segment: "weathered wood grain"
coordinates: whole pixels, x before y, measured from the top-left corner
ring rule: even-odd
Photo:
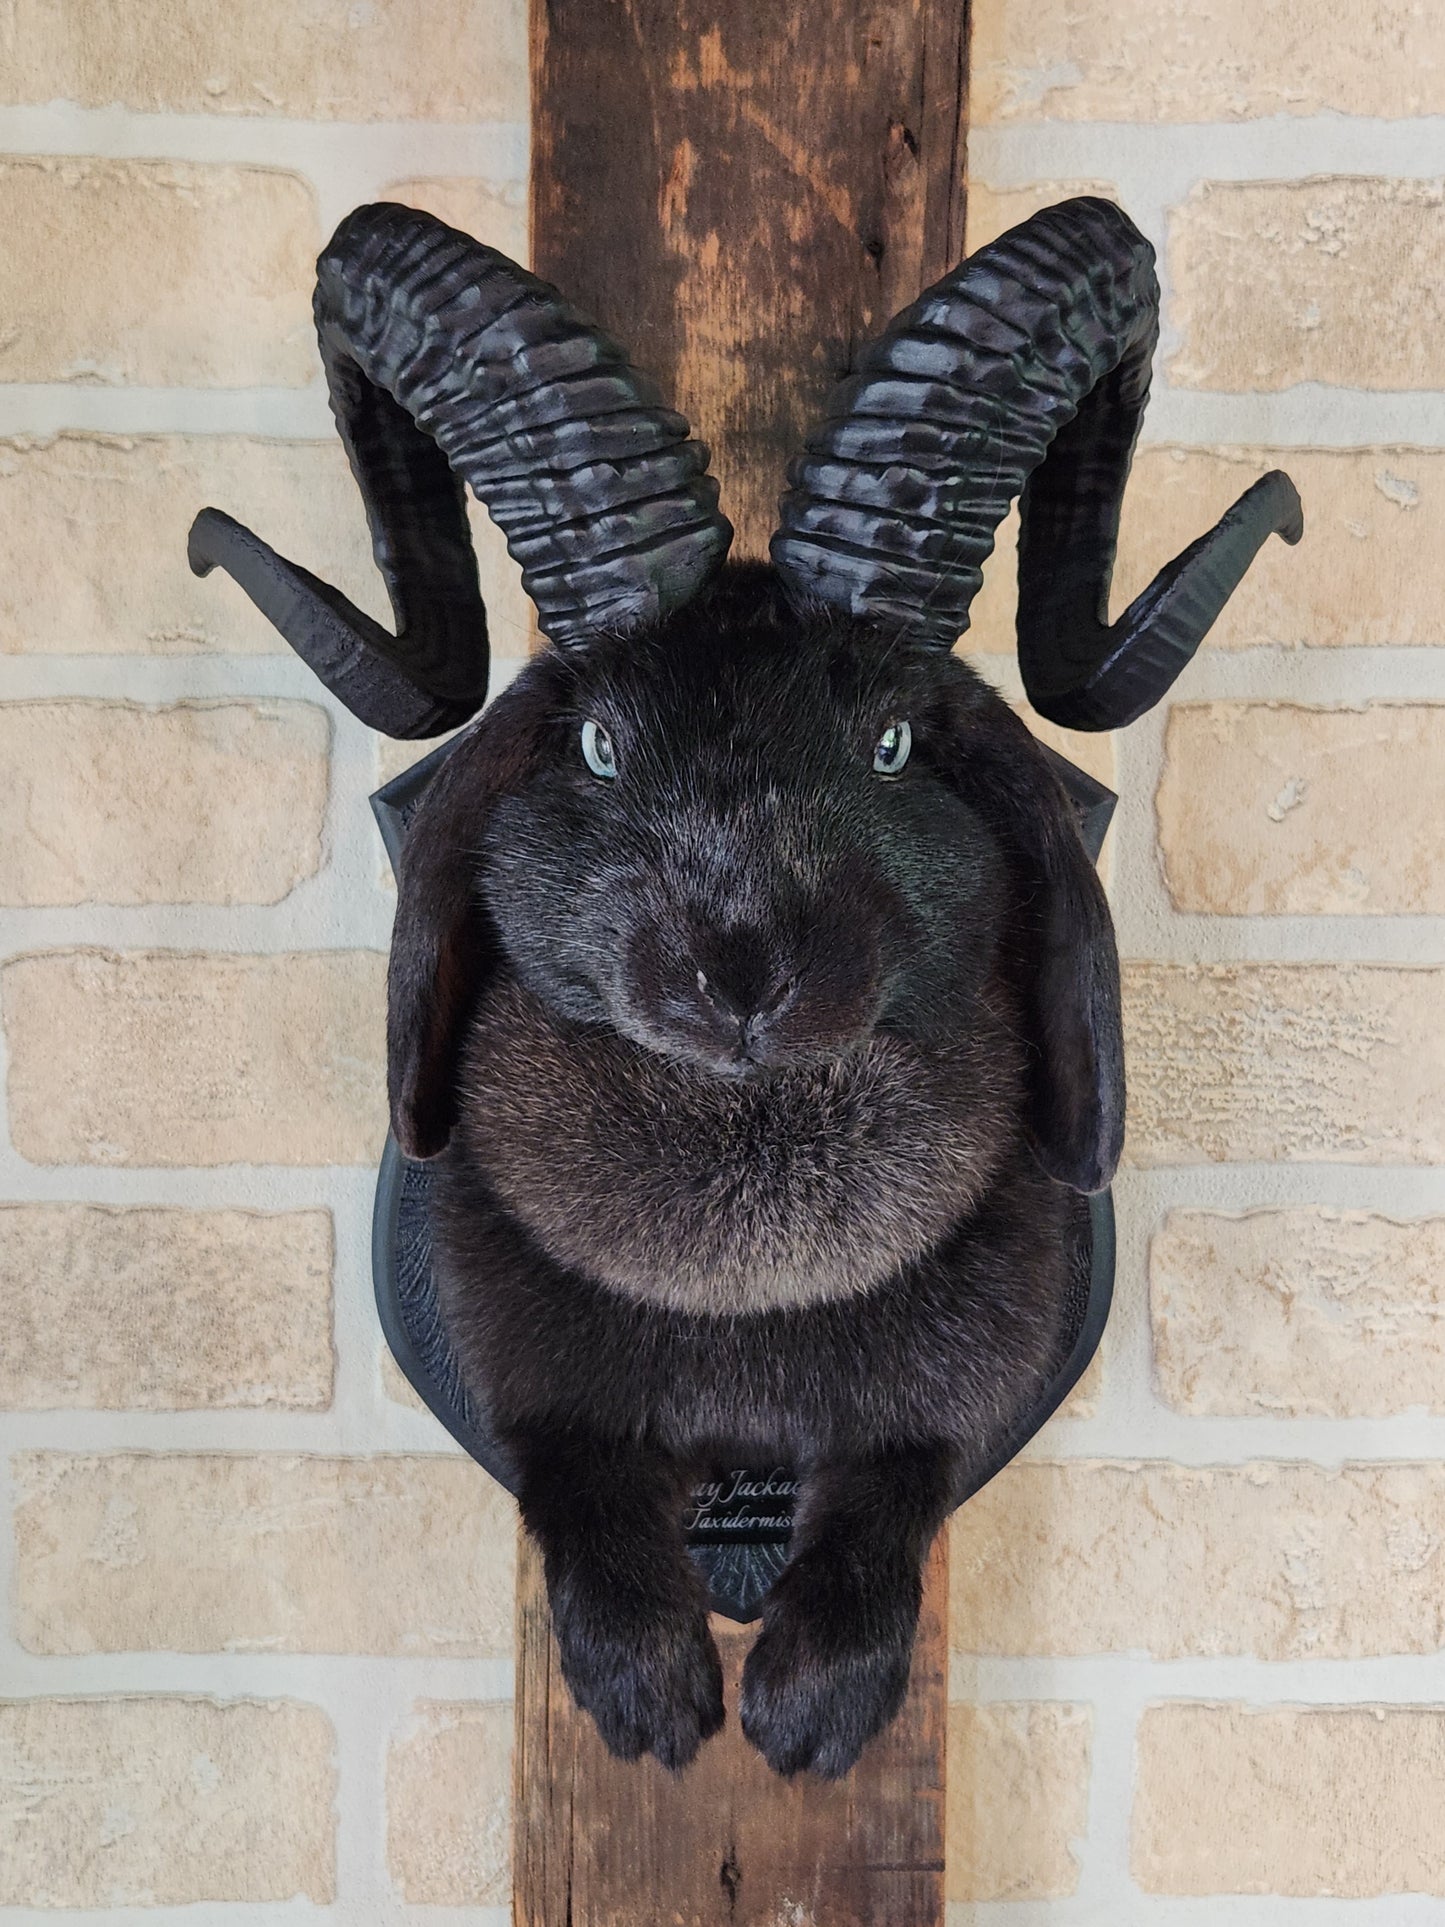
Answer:
[[[867,1748],[854,1772],[838,1783],[803,1774],[788,1782],[774,1775],[743,1737],[736,1716],[739,1675],[756,1629],[714,1620],[724,1665],[728,1723],[681,1776],[673,1776],[649,1758],[632,1766],[611,1760],[588,1717],[577,1712],[562,1681],[538,1557],[524,1537],[519,1566],[514,1918],[519,1927],[936,1927],[943,1919],[946,1541],[941,1537],[931,1558],[907,1704],[895,1722]]]
[[[710,446],[740,554],[764,555],[788,461],[863,342],[963,253],[966,0],[532,0],[532,265],[620,338]],[[755,1630],[716,1622],[728,1682],[729,1724],[682,1777],[612,1761],[561,1683],[537,1558],[524,1546],[519,1585],[514,1919],[526,1927],[933,1927],[942,1921],[946,1555],[941,1542],[931,1560],[908,1705],[844,1783],[778,1779],[743,1740],[736,1719],[738,1674]]]
[[[711,448],[740,554],[764,554],[787,461],[861,342],[963,253],[963,112],[968,22],[960,0],[533,0],[533,266],[621,338]]]

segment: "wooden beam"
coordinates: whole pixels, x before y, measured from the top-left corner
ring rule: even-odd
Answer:
[[[962,255],[967,24],[965,0],[532,0],[532,266],[618,336],[710,446],[740,555],[765,555],[786,464],[863,341]],[[561,1684],[536,1555],[524,1543],[519,1584],[514,1919],[528,1927],[864,1927],[936,1927],[942,1922],[946,1554],[941,1542],[931,1560],[907,1706],[843,1784],[779,1780],[743,1740],[736,1719],[738,1673],[754,1632],[715,1620],[728,1683],[729,1722],[682,1777],[611,1760]]]
[[[576,1711],[561,1677],[538,1557],[524,1537],[520,1560],[512,1918],[523,1927],[940,1927],[943,1907],[944,1759],[947,1684],[945,1539],[940,1539],[931,1557],[907,1703],[844,1781],[828,1783],[808,1774],[782,1781],[744,1740],[735,1716],[741,1667],[756,1630],[715,1618],[730,1720],[684,1773],[675,1777],[649,1758],[630,1766],[608,1756],[589,1717]]]
[[[961,0],[533,0],[532,266],[621,338],[711,447],[741,554],[765,554],[784,469],[832,385],[850,370],[856,346],[962,256],[966,7]]]

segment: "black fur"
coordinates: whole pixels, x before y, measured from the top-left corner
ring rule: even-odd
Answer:
[[[789,1566],[771,1593],[743,1683],[743,1729],[777,1769],[842,1774],[901,1703],[928,1545],[971,1469],[1038,1395],[1059,1341],[1070,1191],[1105,1185],[1118,1155],[1123,1103],[1115,952],[1107,908],[1062,792],[1027,730],[965,665],[829,613],[792,614],[768,569],[740,565],[661,628],[531,664],[447,761],[417,812],[405,849],[390,982],[393,1128],[409,1154],[440,1155],[434,1189],[439,1300],[471,1385],[515,1461],[523,1518],[541,1545],[566,1679],[615,1751],[682,1765],[722,1719],[718,1665],[679,1525],[690,1480],[706,1466],[779,1456],[805,1480]],[[893,718],[912,724],[913,756],[896,779],[873,772],[873,745]],[[578,740],[590,717],[613,739],[617,779],[592,775]]]

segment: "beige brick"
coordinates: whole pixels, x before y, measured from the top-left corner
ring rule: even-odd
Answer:
[[[1432,1164],[1445,1159],[1445,971],[1381,966],[1252,964],[1201,966],[1131,963],[1124,968],[1124,1013],[1129,1082],[1128,1160],[1149,1166],[1236,1160],[1293,1160],[1379,1164]]]
[[[1174,705],[1168,719],[1165,764],[1155,802],[1165,880],[1176,909],[1231,915],[1436,913],[1445,912],[1445,877],[1440,876],[1439,833],[1445,814],[1445,704],[1379,703],[1344,709],[1225,702]]]
[[[445,222],[524,265],[529,261],[528,191],[525,179],[501,183],[469,177],[417,177],[393,183],[383,190],[383,198],[425,210]]]
[[[497,0],[369,0],[364,6],[296,5],[280,0],[238,9],[216,0],[191,0],[180,9],[161,0],[16,0],[9,10],[1,98],[7,102],[45,102],[58,97],[99,108],[115,102],[146,112],[249,114],[302,119],[370,122],[388,120],[525,120],[528,112],[526,10]]]
[[[1271,468],[1283,468],[1295,481],[1305,506],[1305,540],[1293,549],[1274,539],[1266,543],[1205,640],[1204,649],[1297,646],[1418,645],[1445,641],[1445,619],[1432,570],[1420,568],[1419,557],[1445,546],[1445,452],[1396,445],[1346,450],[1286,448],[1184,448],[1160,443],[1137,451],[1123,507],[1119,549],[1110,609],[1116,619],[1163,565],[1210,528],[1248,486]],[[964,642],[965,652],[1012,654],[1015,647],[1017,512],[1002,523]]]
[[[16,1456],[16,1632],[32,1652],[226,1651],[510,1657],[516,1533],[514,1502],[473,1463],[439,1455],[351,1458],[121,1453],[92,1456],[36,1452]]]
[[[320,868],[328,784],[329,718],[315,705],[291,702],[184,702],[157,709],[127,702],[61,701],[0,703],[0,764],[7,768],[15,828],[0,845],[0,903],[15,905],[178,902],[275,903]]]
[[[0,652],[177,654],[204,651],[247,653],[285,649],[275,630],[221,572],[198,580],[185,565],[187,531],[199,507],[219,506],[342,590],[366,612],[390,626],[392,613],[372,559],[362,503],[338,441],[285,441],[236,436],[110,436],[70,433],[0,441]],[[475,502],[469,512],[495,658],[524,657],[536,642],[533,612],[498,530]],[[58,574],[52,564],[59,543],[67,564]]]
[[[371,562],[364,512],[339,442],[288,442],[236,436],[103,436],[77,433],[0,442],[0,652],[177,654],[197,651],[272,652],[286,646],[245,596],[219,572],[198,580],[185,565],[187,531],[198,509],[220,506],[334,583],[375,617],[387,617],[385,593]],[[53,567],[57,548],[65,557],[64,569]]]
[[[1352,449],[1190,449],[1161,445],[1139,450],[1124,505],[1113,609],[1120,612],[1162,565],[1205,531],[1254,480],[1273,467],[1288,471],[1300,491],[1305,510],[1305,539],[1294,549],[1272,539],[1266,543],[1207,638],[1205,649],[1285,645],[1332,646],[1435,644],[1445,641],[1445,616],[1433,569],[1420,567],[1420,557],[1445,550],[1445,451],[1393,446]]]
[[[301,1704],[164,1696],[0,1701],[0,1905],[30,1908],[116,1909],[226,1902],[287,1902],[299,1897],[324,1906],[335,1898],[333,1732],[321,1709]]]
[[[259,956],[173,952],[50,951],[21,957],[0,971],[0,1003],[10,1054],[9,1098],[12,1140],[22,1155],[38,1163],[181,1166],[238,1163],[317,1165],[372,1163],[384,1137],[384,958],[380,953],[343,951]]]
[[[387,1846],[389,1870],[400,1896],[407,1904],[470,1907],[506,1905],[510,1897],[511,1766],[514,1714],[512,1703],[418,1702],[408,1723],[390,1742],[387,1769]]]
[[[1445,1412],[1445,1218],[1403,1223],[1368,1213],[1309,1208],[1230,1215],[1194,1210],[1170,1212],[1151,1244],[1149,1261],[1156,1378],[1161,1396],[1175,1409],[1195,1415],[1374,1417],[1420,1408]]]
[[[0,339],[0,381],[215,387],[305,386],[317,365],[309,303],[320,236],[314,194],[300,177],[269,169],[172,161],[11,157],[0,161],[0,277],[7,289],[6,324]]]
[[[1445,1710],[1428,1706],[1377,1705],[1264,1707],[1184,1702],[1148,1706],[1140,1720],[1131,1853],[1132,1876],[1147,1892],[1183,1895],[1250,1894],[1351,1899],[1390,1894],[1445,1895]]]
[[[274,1213],[31,1203],[0,1207],[0,1301],[6,1306],[6,1343],[0,1350],[0,1408],[197,1409],[232,1407],[326,1408],[332,1388],[331,1310],[332,1228],[328,1212]]]
[[[489,691],[494,695],[513,671],[508,666],[525,659],[542,645],[533,605],[522,587],[520,566],[509,555],[502,533],[479,503],[469,502],[469,519],[485,605],[491,666]]]
[[[1445,182],[1354,177],[1284,182],[1200,184],[1171,219],[1169,255],[1174,292],[1169,314],[1183,341],[1167,365],[1176,386],[1241,391],[1275,391],[1310,381],[1364,389],[1409,390],[1445,387]]]
[[[970,64],[971,116],[977,126],[993,121],[1216,121],[1247,117],[1336,113],[1394,118],[1445,113],[1445,24],[1438,9],[1415,0],[1376,0],[1354,12],[1305,0],[1107,0],[1085,7],[1072,0],[1036,0],[1025,9],[1010,0],[975,0]]]
[[[983,564],[983,580],[969,611],[969,625],[960,643],[960,653],[966,656],[1001,654],[1012,660],[1016,650],[1018,511],[1014,505],[997,528],[993,549]]]
[[[1080,1869],[1074,1843],[1086,1832],[1092,1712],[1084,1706],[1043,1702],[952,1704],[948,1710],[945,1879],[947,1900],[962,1902],[1065,1897],[1075,1892]]]
[[[1000,189],[971,178],[967,186],[966,219],[966,251],[971,254],[1032,215],[1059,202],[1084,195],[1090,195],[1118,201],[1118,189],[1110,183],[1094,180],[1044,180],[1017,187]]]
[[[1055,1656],[1138,1650],[1162,1659],[1240,1654],[1273,1660],[1439,1652],[1445,1644],[1440,1608],[1445,1539],[1445,1464],[1349,1464],[1337,1469],[1275,1461],[1203,1468],[1161,1463],[1018,1461],[954,1515],[951,1569],[951,1644],[962,1653]]]

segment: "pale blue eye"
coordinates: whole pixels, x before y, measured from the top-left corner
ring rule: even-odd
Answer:
[[[581,746],[585,762],[591,771],[600,778],[613,779],[617,774],[614,750],[610,736],[606,730],[594,720],[589,719],[581,727]]]
[[[911,748],[911,726],[906,720],[894,720],[888,724],[875,746],[872,770],[882,775],[897,776],[907,763]]]

